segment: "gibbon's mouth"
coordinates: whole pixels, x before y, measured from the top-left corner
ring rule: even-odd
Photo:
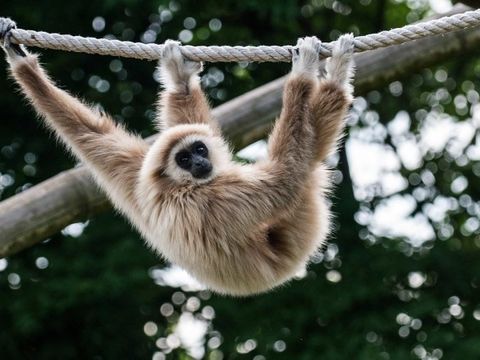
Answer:
[[[202,159],[199,161],[194,161],[194,162],[191,169],[191,173],[194,178],[199,179],[204,179],[208,177],[209,177],[212,172],[212,166],[210,162],[206,159]]]

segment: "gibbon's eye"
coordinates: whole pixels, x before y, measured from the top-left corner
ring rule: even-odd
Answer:
[[[191,153],[185,150],[178,152],[175,157],[175,160],[178,165],[179,166],[184,169],[190,169],[191,165]]]
[[[208,155],[208,149],[206,145],[202,142],[201,141],[197,141],[192,144],[192,149],[193,153],[197,154],[203,157],[207,157]]]

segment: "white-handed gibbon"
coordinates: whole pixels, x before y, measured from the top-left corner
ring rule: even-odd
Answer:
[[[319,40],[314,37],[299,39],[293,58],[292,70],[286,82],[283,97],[283,108],[268,141],[268,158],[253,164],[240,164],[235,162],[218,126],[211,116],[208,103],[200,86],[198,75],[202,68],[201,63],[189,61],[181,55],[179,43],[167,40],[158,66],[164,91],[160,96],[156,124],[161,132],[152,147],[142,139],[128,132],[109,117],[92,109],[56,86],[38,63],[37,56],[31,54],[23,47],[11,43],[9,32],[16,24],[4,20],[0,32],[12,74],[24,93],[49,127],[90,170],[117,209],[124,214],[141,233],[151,247],[170,262],[180,265],[211,290],[224,294],[245,295],[267,291],[289,280],[301,269],[324,242],[329,230],[329,210],[325,198],[329,183],[329,176],[324,164],[326,158],[336,147],[352,97],[353,53],[353,35],[344,35],[335,44],[332,56],[326,64],[326,76],[320,79]]]

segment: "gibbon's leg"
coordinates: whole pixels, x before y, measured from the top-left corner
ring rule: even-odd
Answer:
[[[166,40],[164,48],[161,60],[160,58],[158,69],[160,73],[161,83],[164,89],[160,96],[158,104],[157,127],[161,130],[180,124],[206,123],[216,127],[217,125],[212,121],[208,102],[201,88],[200,82],[198,74],[202,71],[202,63],[188,60],[181,54],[180,47],[180,43],[172,40]]]
[[[310,103],[313,115],[314,126],[316,130],[316,161],[323,161],[332,153],[336,150],[337,144],[342,134],[344,128],[346,116],[353,97],[353,88],[351,84],[354,73],[353,50],[353,34],[347,34],[340,37],[333,47],[332,57],[327,60],[325,79],[321,80],[317,91]]]
[[[109,195],[114,194],[120,209],[128,211],[130,205],[134,200],[133,192],[138,174],[145,154],[149,146],[141,139],[126,132],[122,127],[115,124],[108,116],[98,113],[64,91],[55,86],[38,63],[37,56],[31,54],[21,46],[11,44],[9,38],[9,31],[16,25],[12,20],[1,19],[0,24],[0,40],[3,40],[3,47],[6,53],[12,75],[20,86],[24,94],[40,115],[44,116],[46,125],[53,130],[56,134],[90,169]]]

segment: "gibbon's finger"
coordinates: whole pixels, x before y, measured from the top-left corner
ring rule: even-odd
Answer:
[[[16,23],[12,20],[8,18],[0,18],[0,41],[2,42],[2,46],[5,50],[11,46],[11,40],[10,42],[11,34],[11,30],[16,28]]]
[[[0,17],[0,40],[4,41],[5,38],[7,33],[9,33],[12,29],[16,28],[16,23],[12,20],[10,18],[6,18]]]
[[[294,63],[298,61],[300,55],[298,47],[295,47],[292,51],[292,63]]]

